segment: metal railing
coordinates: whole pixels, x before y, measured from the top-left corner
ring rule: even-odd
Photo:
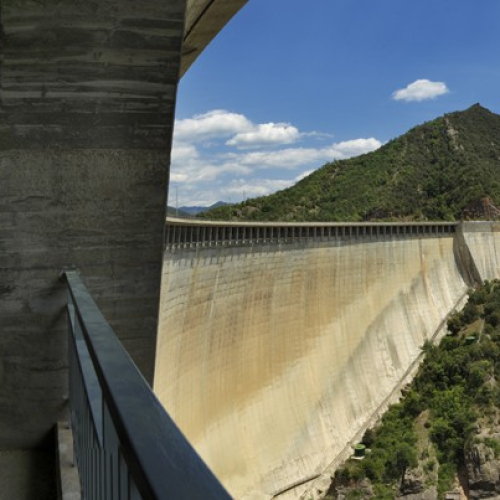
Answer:
[[[292,224],[278,223],[238,223],[206,221],[195,221],[167,218],[165,236],[165,248],[169,249],[262,244],[284,244],[300,242],[320,241],[324,242],[335,241],[348,241],[361,238],[375,240],[391,238],[415,238],[449,236],[454,233],[459,225],[458,222],[380,223],[296,223]]]
[[[204,499],[227,499],[231,498],[192,447],[166,412],[102,315],[76,271],[66,271],[64,275],[68,284],[69,356],[71,422],[73,430],[76,459],[80,474],[83,498],[112,500],[161,499],[189,500]]]

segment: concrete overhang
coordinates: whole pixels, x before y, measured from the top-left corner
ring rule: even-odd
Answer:
[[[188,0],[187,5],[184,36],[182,48],[182,55],[180,73],[181,78],[196,59],[212,40],[235,14],[247,3],[247,0]]]

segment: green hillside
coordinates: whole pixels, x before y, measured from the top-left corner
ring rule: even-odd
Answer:
[[[493,280],[474,290],[469,290],[469,300],[462,311],[451,316],[448,321],[448,333],[438,346],[428,342],[423,347],[426,357],[412,383],[403,390],[404,397],[387,411],[375,427],[365,432],[361,449],[370,449],[363,460],[349,459],[337,471],[326,500],[355,499],[390,500],[395,498],[444,499],[451,493],[464,491],[467,498],[499,498],[500,434],[500,280]]]
[[[464,111],[451,113],[426,123],[387,143],[377,151],[350,159],[328,163],[292,187],[265,197],[254,198],[240,204],[223,207],[204,213],[202,217],[211,218],[265,221],[360,221],[401,219],[406,220],[452,220],[461,218],[464,210],[474,208],[485,198],[490,198],[494,205],[500,205],[500,117],[477,104]]]

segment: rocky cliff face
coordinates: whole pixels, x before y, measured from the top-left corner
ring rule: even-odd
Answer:
[[[469,446],[465,455],[466,465],[469,487],[469,498],[473,499],[494,498],[500,498],[500,428],[481,430],[481,437],[476,438]]]

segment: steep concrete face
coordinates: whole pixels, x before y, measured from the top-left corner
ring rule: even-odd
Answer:
[[[465,241],[472,257],[480,280],[489,280],[500,277],[500,222],[470,222],[463,224],[463,233]]]
[[[185,0],[153,0],[145,2],[118,0],[61,2],[54,0],[40,2],[6,0],[1,2],[0,124],[0,448],[33,446],[39,443],[65,407],[67,369],[65,311],[65,288],[58,278],[62,268],[76,268],[108,320],[147,379],[152,380],[161,269],[165,203],[174,108],[185,13]]]
[[[154,391],[217,476],[236,498],[269,498],[322,472],[350,440],[384,404],[420,354],[422,345],[442,327],[444,318],[463,296],[469,285],[452,236],[400,237],[376,241],[368,238],[344,242],[204,248],[168,252],[165,256]],[[300,491],[296,489],[279,498],[297,498]]]

